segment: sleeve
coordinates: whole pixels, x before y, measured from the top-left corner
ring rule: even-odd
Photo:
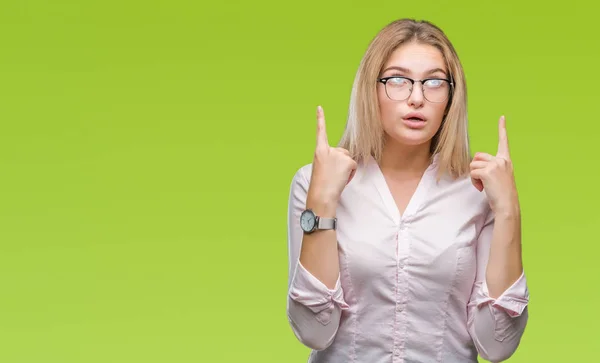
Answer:
[[[300,215],[305,208],[309,182],[300,169],[294,176],[290,190],[288,209],[288,252],[289,262],[288,281],[287,314],[288,320],[295,335],[301,343],[314,350],[322,350],[328,347],[333,341],[338,330],[342,309],[349,309],[344,299],[339,276],[333,290],[328,288],[319,280],[303,267],[299,260],[301,246],[303,234],[299,224]]]
[[[492,362],[500,362],[509,358],[516,350],[523,334],[528,320],[528,312],[529,294],[524,271],[519,278],[496,299],[492,298],[489,294],[485,278],[493,232],[494,222],[494,215],[490,210],[479,235],[477,245],[477,272],[476,279],[468,307],[468,330],[481,357]]]

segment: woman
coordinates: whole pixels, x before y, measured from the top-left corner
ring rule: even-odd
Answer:
[[[292,330],[301,342],[312,349],[309,363],[382,363],[477,362],[477,355],[493,362],[503,361],[515,352],[525,329],[529,296],[521,258],[520,208],[510,158],[504,118],[499,120],[499,146],[496,154],[478,153],[471,159],[468,144],[465,74],[453,46],[440,29],[428,22],[402,19],[385,26],[371,43],[359,67],[352,92],[347,125],[339,147],[332,147],[328,144],[323,109],[317,108],[317,140],[313,163],[299,169],[293,178],[289,202],[288,238],[289,250],[289,285],[287,313]]]

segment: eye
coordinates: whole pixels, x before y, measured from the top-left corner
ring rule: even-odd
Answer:
[[[439,79],[430,79],[425,82],[425,86],[431,88],[438,88],[442,86],[444,82],[443,80]]]
[[[397,87],[409,86],[411,84],[410,83],[406,78],[400,77],[394,77],[388,79],[388,84],[392,86]]]

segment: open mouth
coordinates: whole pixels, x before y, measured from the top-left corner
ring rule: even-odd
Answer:
[[[408,114],[403,118],[406,120],[416,122],[422,122],[426,121],[426,119],[422,114],[414,112]]]
[[[403,119],[406,126],[412,129],[421,129],[425,127],[426,123],[426,119],[422,114],[413,112],[406,115],[405,115]]]

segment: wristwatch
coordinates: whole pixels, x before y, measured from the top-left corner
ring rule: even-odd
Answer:
[[[300,219],[300,225],[302,230],[306,233],[312,233],[317,230],[336,230],[337,220],[336,218],[324,218],[317,216],[311,209],[307,209],[302,212]]]

